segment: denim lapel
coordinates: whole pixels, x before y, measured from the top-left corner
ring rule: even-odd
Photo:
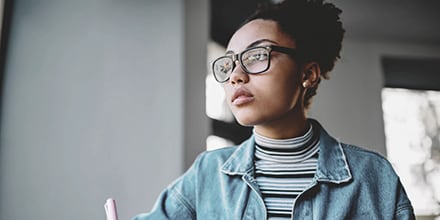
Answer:
[[[251,172],[254,168],[254,154],[255,142],[253,134],[249,139],[245,141],[240,145],[238,147],[234,152],[223,165],[221,171],[224,173],[231,175],[243,175]]]
[[[329,135],[319,123],[313,119],[308,119],[312,124],[317,127],[320,133],[320,146],[317,170],[315,176],[318,181],[324,182],[341,183],[350,181],[352,178],[351,172],[345,155],[341,143]],[[222,172],[229,175],[243,175],[251,173],[254,168],[254,159],[255,142],[253,134],[249,139],[245,141],[239,146],[223,165],[221,169]]]
[[[317,121],[309,118],[309,121],[319,128],[320,136],[320,145],[318,161],[318,167],[315,176],[318,181],[324,182],[341,183],[350,181],[352,178],[351,172],[344,152],[341,143],[329,135]]]

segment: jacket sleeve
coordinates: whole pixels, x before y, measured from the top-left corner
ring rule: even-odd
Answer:
[[[140,214],[134,217],[133,220],[161,220],[166,219],[175,220],[187,220],[196,219],[196,211],[195,205],[196,195],[196,179],[198,167],[200,160],[201,154],[199,156],[185,174],[180,177],[160,194],[152,210],[148,213]]]
[[[140,214],[136,216],[133,220],[164,220],[169,219],[171,220],[176,219],[180,219],[184,220],[189,219],[195,219],[195,212],[191,205],[175,188],[171,187],[162,192],[159,197],[151,212],[144,214]],[[179,185],[179,182],[175,183]]]
[[[397,200],[395,216],[394,219],[397,220],[415,220],[415,216],[413,208],[410,201],[407,196],[407,195],[400,181],[399,179],[399,181],[396,195],[397,197],[396,202]]]

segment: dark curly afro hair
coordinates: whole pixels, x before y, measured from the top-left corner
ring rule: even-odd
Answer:
[[[328,3],[323,0],[286,0],[278,4],[271,4],[269,3],[260,5],[254,13],[246,19],[243,25],[253,20],[258,19],[273,20],[279,25],[280,29],[294,39],[296,44],[297,54],[296,59],[299,64],[303,65],[309,62],[318,62],[321,72],[321,76],[315,86],[307,90],[304,102],[305,109],[309,109],[311,99],[315,94],[321,78],[329,79],[329,73],[333,68],[337,59],[340,58],[340,52],[345,31],[342,25],[340,18],[341,10],[331,3]]]

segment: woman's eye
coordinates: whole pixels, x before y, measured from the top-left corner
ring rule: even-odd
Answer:
[[[267,59],[267,54],[263,53],[257,53],[259,54],[254,54],[250,57],[251,59],[249,60],[258,61],[262,61]]]
[[[259,61],[266,61],[268,57],[267,53],[261,52],[262,53],[257,53],[251,54],[251,55],[247,57],[243,60],[244,62],[245,63],[249,65]]]

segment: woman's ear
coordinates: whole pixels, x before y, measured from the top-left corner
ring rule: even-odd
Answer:
[[[319,64],[316,62],[309,62],[303,66],[302,73],[303,71],[303,85],[308,87],[312,87],[316,86],[319,81],[321,73]]]

